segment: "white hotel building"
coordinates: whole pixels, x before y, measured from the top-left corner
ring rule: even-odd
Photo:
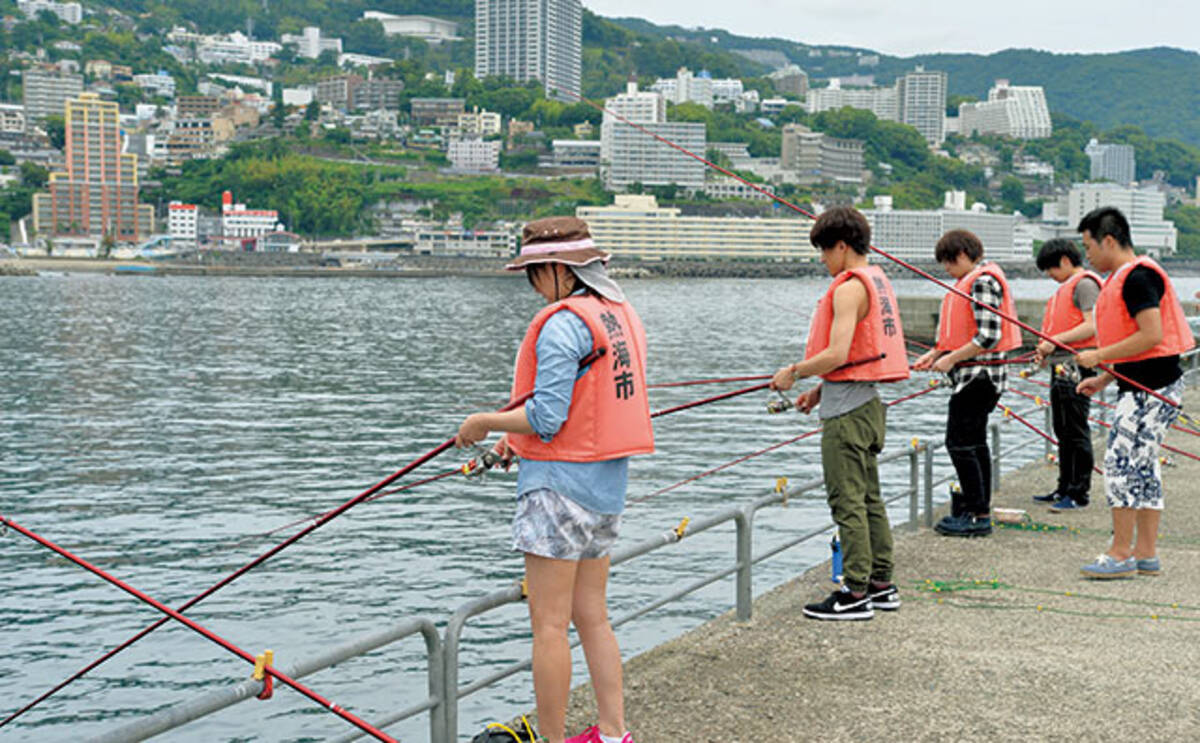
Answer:
[[[1135,247],[1163,256],[1174,254],[1177,247],[1178,231],[1174,223],[1163,218],[1166,202],[1165,194],[1157,190],[1130,188],[1108,183],[1090,183],[1074,185],[1068,195],[1067,228],[1073,230],[1087,213],[1099,207],[1114,207],[1121,211],[1130,223],[1131,237]]]
[[[964,136],[969,136],[977,132],[983,134],[996,134],[1021,139],[1034,139],[1050,137],[1052,133],[1052,123],[1043,88],[1039,86],[1011,86],[1008,80],[1001,79],[990,89],[987,102],[965,103],[959,106],[959,131]]]
[[[805,97],[805,109],[811,114],[848,107],[869,110],[880,120],[899,121],[899,102],[896,87],[846,88],[842,88],[840,80],[833,78],[827,88],[810,88]]]
[[[959,209],[943,209],[934,211],[894,210],[890,207],[890,197],[876,197],[876,208],[862,211],[871,226],[872,244],[897,258],[933,263],[935,244],[945,232],[955,229],[967,229],[981,240],[987,259],[1003,262],[1029,262],[1032,255],[1032,237],[1017,229],[1017,218],[1011,215]]]
[[[614,205],[577,207],[576,216],[586,221],[597,247],[614,254],[645,259],[692,259],[815,260],[815,254],[809,242],[809,221],[797,218],[757,218],[682,216],[678,208],[659,207],[654,195],[616,195]]]

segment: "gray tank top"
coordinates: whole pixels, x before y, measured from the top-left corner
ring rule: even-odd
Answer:
[[[823,381],[822,385],[820,405],[817,407],[819,419],[824,420],[836,417],[853,411],[878,397],[877,386],[875,382],[835,382]]]

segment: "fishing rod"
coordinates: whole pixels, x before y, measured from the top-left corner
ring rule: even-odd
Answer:
[[[780,400],[773,400],[767,403],[767,413],[776,414],[786,412],[794,407],[792,401],[780,390],[774,390],[779,394]],[[885,359],[887,355],[886,353],[880,353],[872,356],[847,362],[835,368],[829,374]]]
[[[703,379],[673,382],[659,383],[647,385],[647,389],[662,389],[702,385],[718,384],[751,381],[769,380],[774,375],[768,374],[763,375],[739,376],[731,377]]]
[[[173,619],[258,669],[257,660],[253,655],[173,609],[66,549],[9,518],[0,515],[0,523],[90,572],[146,604],[151,606],[165,615],[164,620]],[[318,694],[267,663],[261,665],[263,672],[300,693],[327,710],[338,716],[379,740],[395,743],[394,739],[338,705]]]
[[[630,504],[638,504],[643,503],[657,496],[712,475],[736,465],[791,444],[811,437],[821,432],[823,428],[819,427],[764,448],[739,457],[726,463],[684,479],[646,495],[630,500]],[[885,404],[886,407],[891,407],[924,395],[941,387],[936,380],[931,380],[929,387],[914,393],[893,400]]]
[[[236,570],[173,610],[180,614],[233,582],[246,573],[297,542],[301,539],[382,490],[403,476],[454,447],[456,437],[452,436],[377,483],[333,509],[316,517],[305,527]],[[15,720],[52,696],[165,624],[169,621],[170,616],[159,619],[120,644],[1,721],[0,728]],[[579,366],[584,369],[606,354],[608,349],[601,347],[591,352],[580,361]],[[525,403],[533,395],[532,391],[507,403],[499,412],[509,411]]]
[[[503,462],[494,452],[485,452],[478,457],[473,458],[463,465],[420,480],[374,494],[362,502],[370,503],[389,495],[407,491],[420,486],[458,475],[473,477]],[[200,554],[234,549],[300,525],[318,520],[329,512],[322,512],[290,522],[266,531],[244,537],[230,543],[221,545],[205,551]],[[707,379],[669,383],[661,386],[665,387],[677,387],[747,380],[770,379],[773,375],[756,375],[747,377],[734,377],[718,379]],[[750,390],[738,391],[738,394],[747,394]],[[703,401],[694,401],[693,407]]]
[[[817,220],[815,215],[768,190],[725,168],[630,120],[626,117],[590,100],[577,93],[550,84],[550,87],[572,97],[604,114],[608,115],[695,160],[737,181],[776,202],[812,220]],[[987,310],[1004,320],[1010,322],[1032,334],[1073,355],[1078,355],[1078,351],[1014,317],[1010,317],[1000,309],[990,306],[927,272],[873,245],[868,245],[869,249],[890,261],[932,282],[944,290]],[[1098,368],[1173,407],[1180,408],[1182,403],[1170,399],[1142,384],[1121,374],[1105,364],[1097,364]]]
[[[1026,375],[1019,375],[1020,379],[1029,383],[1037,385],[1047,389],[1051,389],[1053,385],[1030,377]],[[1200,437],[1200,432],[1190,428],[1176,424],[1172,424],[1171,429],[1193,436]],[[1089,401],[1107,409],[1114,410],[1118,407],[1111,403],[1092,397]],[[1186,416],[1181,415],[1180,418],[1185,420]]]
[[[1022,390],[1009,388],[1015,393],[1033,401],[1040,406],[1048,407],[1051,404],[1043,398],[1031,394]],[[1193,460],[1200,461],[1200,456],[1169,445],[1164,442],[1160,446],[1167,450]],[[1088,421],[1098,424],[1107,429],[1111,429],[1113,425],[1093,417],[1088,417]],[[1188,429],[1180,429],[1186,431]]]
[[[391,475],[336,508],[301,522],[312,521],[307,526],[187,601],[174,611],[181,613],[225,587],[243,575],[356,505],[387,494],[380,491],[401,477],[453,447],[456,438],[451,437]],[[2,727],[18,718],[165,624],[170,617],[164,617],[145,628],[40,696],[0,721]],[[651,419],[715,402],[740,396],[766,388],[768,384],[764,383],[692,401],[651,413]],[[602,347],[580,360],[580,367],[588,367],[608,350]],[[391,491],[396,492],[463,471],[459,468]],[[532,396],[531,392],[509,402],[499,412],[511,410],[525,403]]]
[[[1055,446],[1059,446],[1059,442],[1052,436],[1030,422],[1007,406],[998,402],[995,409],[1000,409],[1006,418],[1012,418],[1026,427]],[[1092,469],[1098,474],[1103,476],[1104,472],[1098,467],[1093,464]]]

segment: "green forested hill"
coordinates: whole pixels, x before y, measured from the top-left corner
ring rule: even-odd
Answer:
[[[614,93],[632,71],[645,78],[672,74],[678,66],[709,70],[716,76],[753,77],[768,69],[734,52],[756,49],[780,52],[818,78],[857,73],[873,74],[884,85],[917,63],[949,73],[950,94],[982,98],[995,78],[1007,78],[1016,84],[1044,85],[1052,111],[1095,124],[1104,130],[1135,124],[1152,137],[1170,137],[1200,146],[1200,54],[1171,48],[1153,48],[1109,54],[1057,54],[1043,51],[1012,49],[988,55],[934,53],[906,58],[880,55],[877,67],[860,67],[857,54],[873,52],[842,47],[814,46],[798,40],[748,38],[719,30],[661,26],[636,18],[605,19],[584,10],[584,94],[598,96]],[[329,35],[343,36],[350,51],[395,55],[402,51],[421,58],[421,43],[385,38],[378,23],[361,21],[363,10],[426,14],[458,21],[464,40],[441,52],[438,63],[471,67],[473,51],[474,0],[168,0],[90,0],[88,9],[112,8],[133,17],[142,31],[164,31],[177,24],[191,25],[204,32],[244,30],[252,18],[255,37],[270,38],[316,23]]]
[[[857,53],[876,54],[870,50],[819,46],[779,38],[763,39],[733,35],[720,30],[659,26],[639,18],[612,19],[613,23],[644,35],[685,40],[716,50],[764,50],[781,52],[816,78],[855,74],[873,74],[879,84],[887,84],[917,64],[949,73],[949,93],[983,99],[996,78],[1007,78],[1015,84],[1044,85],[1051,110],[1110,129],[1125,125],[1138,125],[1150,136],[1175,138],[1200,146],[1200,54],[1177,49],[1153,48],[1106,54],[1062,54],[1026,49],[1011,49],[988,55],[935,53],[905,58],[881,55],[876,67],[859,66]],[[821,56],[810,56],[815,49]]]

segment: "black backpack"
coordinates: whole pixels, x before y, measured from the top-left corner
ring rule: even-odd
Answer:
[[[539,739],[527,721],[523,720],[515,724],[505,725],[498,723],[491,723],[485,730],[474,737],[470,743],[536,743]]]

